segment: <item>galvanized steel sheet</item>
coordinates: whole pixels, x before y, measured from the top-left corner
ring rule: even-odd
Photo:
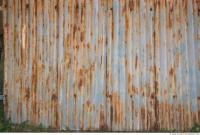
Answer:
[[[4,83],[5,107],[5,113],[7,118],[11,118],[12,123],[20,123],[26,121],[32,124],[41,124],[45,127],[55,127],[61,129],[78,130],[82,131],[86,130],[115,131],[141,131],[157,129],[177,130],[185,130],[200,121],[200,4],[199,0],[4,0],[3,9],[5,56],[5,79]]]

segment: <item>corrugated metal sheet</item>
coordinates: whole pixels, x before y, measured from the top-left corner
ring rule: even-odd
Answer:
[[[4,31],[5,53],[5,87],[4,91],[5,97],[5,111],[7,118],[11,118],[12,123],[20,123],[24,121],[28,121],[33,124],[41,124],[46,127],[51,126],[62,129],[79,130],[96,130],[129,131],[159,129],[172,129],[185,130],[190,127],[195,123],[200,121],[200,25],[200,3],[196,0],[4,0]]]

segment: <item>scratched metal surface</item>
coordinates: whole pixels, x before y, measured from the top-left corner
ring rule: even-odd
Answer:
[[[19,123],[26,121],[32,124],[41,124],[45,127],[51,126],[59,129],[78,130],[82,131],[87,130],[112,131],[140,131],[157,129],[180,130],[185,130],[190,127],[195,123],[200,121],[200,25],[200,2],[197,0],[3,0],[3,9],[5,56],[5,79],[4,83],[5,105],[6,118],[11,118],[12,123]]]

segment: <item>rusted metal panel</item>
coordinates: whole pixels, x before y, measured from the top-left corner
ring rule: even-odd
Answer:
[[[195,123],[199,122],[200,112],[200,40],[200,4],[198,0],[90,0],[3,0],[3,14],[5,54],[4,62],[5,70],[4,92],[5,100],[5,109],[6,118],[11,118],[12,123],[19,123],[26,121],[32,124],[41,124],[45,127],[51,126],[56,128],[74,130],[137,131],[160,129],[172,129],[185,130],[190,127]]]

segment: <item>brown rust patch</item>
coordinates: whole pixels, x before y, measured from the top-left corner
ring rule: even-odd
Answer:
[[[100,121],[99,120],[100,124],[99,122],[100,129],[104,129],[105,127],[105,116],[103,106],[101,103],[100,108],[100,119],[99,117]]]
[[[91,103],[88,99],[86,102],[87,109],[88,108],[90,108]]]
[[[151,66],[149,70],[151,71],[149,72],[155,73],[156,71],[156,66],[154,65],[152,66]]]
[[[87,117],[88,127],[87,126],[88,130],[91,129],[91,121],[90,114],[92,110],[92,104],[88,99],[85,103],[85,107],[87,108],[85,108],[87,113]]]
[[[155,93],[151,93],[151,99],[154,99],[155,97]]]
[[[173,9],[174,11],[173,4],[173,0],[172,0],[170,1],[169,2],[169,13],[167,26],[170,30],[171,29],[173,24],[172,25],[173,21]]]
[[[85,36],[85,32],[83,31],[81,31],[81,40],[83,43]]]
[[[30,97],[30,92],[29,88],[25,88],[25,98],[28,102]]]
[[[58,98],[57,94],[55,90],[54,89],[51,97],[52,102],[53,101],[57,101],[58,99]]]
[[[182,45],[180,44],[182,37],[181,30],[179,28],[178,33],[178,37],[179,45]]]
[[[135,69],[137,69],[138,61],[138,54],[136,54],[135,61]]]
[[[127,13],[125,15],[125,21],[124,19],[125,23],[124,22],[125,26],[125,41],[126,45],[128,41],[128,35],[129,37],[128,33],[130,28],[128,27],[130,27],[129,24],[129,19]]]
[[[173,96],[173,99],[177,99],[177,95],[175,93]]]
[[[175,63],[175,67],[178,68],[179,64],[179,53],[176,53],[176,58],[174,59],[176,59]]]
[[[146,116],[147,118],[146,114],[146,110],[143,108],[141,108],[141,112],[142,124],[143,129],[146,130],[146,119],[147,121]]]
[[[110,112],[111,110],[110,114],[111,112],[110,116],[111,120],[111,125],[112,123],[113,119],[115,121],[113,122],[117,125],[118,125],[123,122],[122,119],[121,115],[122,117],[124,114],[122,106],[122,103],[119,95],[115,90],[114,92],[113,90],[112,95],[110,95],[111,101],[111,108]]]
[[[129,89],[129,93],[131,97],[135,95],[136,93],[137,95],[137,88],[136,87],[132,85],[131,89]]]
[[[85,106],[86,105],[82,104],[82,108],[83,108],[81,113],[80,120],[80,130],[82,130],[84,126],[84,121],[83,123],[84,119],[84,110]]]
[[[128,90],[129,94],[131,94],[132,86],[131,88],[132,80],[132,76],[129,72],[128,77]]]
[[[79,71],[79,76],[80,76],[78,84],[79,90],[81,90],[82,85],[83,87],[84,79],[84,69],[82,67]]]
[[[111,12],[112,19],[111,17],[112,21],[112,27],[111,25],[112,31],[112,40],[114,40],[114,35],[115,37],[114,30],[114,15],[113,11],[114,13],[113,8],[110,8]]]
[[[172,68],[170,68],[169,73],[170,76],[173,76],[174,74],[174,69]]]
[[[133,11],[134,9],[134,0],[129,0],[129,7],[130,11]]]
[[[87,46],[87,48],[90,49],[90,43],[88,41]]]

